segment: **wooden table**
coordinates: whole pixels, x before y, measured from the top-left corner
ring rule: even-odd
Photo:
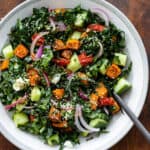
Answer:
[[[107,0],[116,6],[122,11],[125,13],[135,26],[136,28],[139,32],[142,38],[144,43],[147,50],[149,61],[150,63],[150,28],[149,30],[150,22],[150,1],[148,0]],[[111,150],[150,150],[150,146],[145,140],[143,137],[135,127],[132,128],[132,129],[124,139],[113,147]],[[0,17],[2,17],[13,8],[24,0],[0,0]],[[148,94],[147,100],[145,104],[144,108],[141,114],[140,119],[142,121],[146,128],[148,128],[150,132],[150,100],[150,91]],[[0,150],[19,150],[9,142],[1,135],[0,136]]]

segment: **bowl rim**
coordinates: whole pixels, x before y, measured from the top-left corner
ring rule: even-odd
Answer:
[[[102,0],[93,0],[93,2],[94,3],[101,4],[106,8],[112,11],[115,15],[119,17],[123,23],[127,26],[129,31],[134,35],[133,37],[135,40],[138,46],[141,50],[141,57],[143,58],[143,62],[145,65],[145,79],[144,81],[146,90],[142,93],[143,100],[139,109],[137,109],[135,114],[138,118],[143,108],[144,104],[145,103],[148,92],[149,80],[149,67],[148,58],[144,45],[140,36],[138,32],[134,26],[125,15],[123,12],[122,12],[116,7],[112,4],[106,1]],[[5,127],[3,127],[0,123],[0,133],[2,133],[4,137],[8,139],[8,140],[19,148],[20,148],[24,150],[30,149],[29,148],[27,145],[23,145],[20,141],[16,140],[6,129],[5,131]],[[29,4],[36,2],[37,0],[27,0],[18,5],[14,8],[6,15],[1,19],[0,24],[0,28],[9,18],[21,8]],[[113,142],[109,143],[109,146],[107,146],[107,149],[111,147],[117,143],[130,131],[133,126],[133,123],[130,121],[128,125],[124,131],[121,135],[116,137]],[[88,1],[92,1],[92,0],[86,0]],[[38,1],[42,1],[40,0],[38,0]]]

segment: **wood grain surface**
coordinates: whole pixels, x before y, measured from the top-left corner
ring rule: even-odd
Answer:
[[[150,63],[150,15],[150,0],[107,0],[114,5],[126,14],[131,21],[133,23],[140,34],[142,38],[146,48],[149,60],[149,65]],[[147,142],[135,127],[133,127],[131,131],[127,134],[125,138],[113,147],[111,150],[150,150],[150,146]],[[0,0],[0,18],[7,14],[7,13],[17,5],[22,2],[24,1],[22,0]],[[140,119],[145,126],[150,132],[150,93],[149,91],[147,98],[147,100],[144,106],[144,108],[141,114]],[[14,146],[6,139],[1,135],[0,136],[0,150],[19,150]]]

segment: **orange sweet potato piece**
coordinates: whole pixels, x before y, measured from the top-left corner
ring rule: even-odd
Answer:
[[[65,44],[62,40],[56,39],[54,45],[55,46],[53,46],[56,51],[61,50],[62,50],[66,49],[66,45]]]
[[[87,32],[83,32],[81,35],[81,38],[84,38],[88,36]]]
[[[99,97],[94,93],[93,92],[90,96],[90,100],[91,108],[92,110],[96,110],[98,105],[98,101]]]
[[[56,14],[62,13],[62,14],[66,12],[66,9],[64,8],[57,8],[54,10]]]
[[[75,39],[71,39],[69,40],[68,40],[66,44],[67,48],[75,50],[78,50],[80,47],[80,41]]]
[[[64,89],[54,89],[56,90],[52,90],[54,91],[52,92],[55,97],[55,98],[59,100],[63,98],[65,90],[64,92]]]
[[[97,95],[101,98],[107,97],[108,93],[108,91],[106,87],[105,86],[101,86],[96,88]]]
[[[49,117],[52,122],[60,122],[61,120],[61,115],[60,111],[53,106],[50,108]]]
[[[68,125],[67,121],[62,121],[58,123],[52,123],[52,126],[58,128],[67,128],[68,126]]]
[[[29,72],[27,72],[30,83],[31,86],[36,86],[40,80],[40,77],[37,70],[33,68],[32,68],[27,71]]]
[[[70,59],[72,55],[72,51],[68,50],[64,50],[61,55],[63,58]]]
[[[108,68],[106,72],[106,74],[109,78],[114,79],[118,77],[121,73],[121,69],[117,66],[119,65],[113,64],[109,67]]]
[[[6,59],[1,63],[0,68],[1,71],[8,69],[9,65],[9,61],[10,60]]]
[[[88,78],[86,74],[81,72],[78,72],[78,77],[82,79],[84,79],[80,81],[85,85],[88,85],[88,79],[87,81]]]
[[[22,44],[20,44],[15,48],[14,52],[16,56],[22,59],[27,56],[29,52],[27,48]]]

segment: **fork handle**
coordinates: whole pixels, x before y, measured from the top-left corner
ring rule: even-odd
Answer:
[[[130,109],[127,105],[120,97],[121,96],[119,96],[115,93],[113,93],[115,98],[116,98],[116,100],[120,105],[123,109],[133,122],[135,125],[147,140],[150,144],[150,133],[149,132],[144,126],[138,119],[135,115]]]

